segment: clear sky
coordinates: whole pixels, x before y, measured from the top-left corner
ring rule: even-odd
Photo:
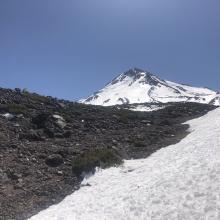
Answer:
[[[74,100],[84,97],[99,89],[118,74],[132,67],[136,67],[148,70],[162,78],[198,86],[206,86],[220,91],[220,0],[214,0],[0,0],[0,87],[7,87],[11,88],[20,87],[43,94]]]

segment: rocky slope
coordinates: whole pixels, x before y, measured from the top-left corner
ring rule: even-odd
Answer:
[[[200,116],[215,108],[215,106],[192,103],[170,103],[163,109],[152,112],[135,112],[116,107],[106,107],[85,105],[56,99],[51,97],[46,97],[19,90],[0,89],[0,205],[0,220],[6,220],[13,219],[20,220],[24,220],[51,205],[60,201],[67,195],[78,189],[82,177],[73,168],[73,163],[79,161],[80,156],[88,152],[100,149],[103,151],[114,150],[121,159],[138,158],[146,157],[161,148],[177,142],[186,135],[188,126],[181,123],[192,118]]]
[[[147,158],[135,160],[126,160],[123,164],[123,166],[110,168],[106,170],[100,170],[82,182],[83,187],[65,198],[62,202],[56,205],[52,206],[29,219],[30,220],[90,220],[155,220],[220,220],[219,212],[220,176],[220,135],[220,109],[216,109],[202,117],[185,122],[190,126],[190,134],[178,143],[159,150]]]
[[[211,90],[207,88],[199,88],[163,80],[156,76],[146,71],[138,69],[131,69],[126,72],[121,74],[113,80],[102,89],[90,96],[86,99],[80,102],[87,104],[108,106],[115,105],[123,104],[144,103],[157,103],[180,102],[193,102],[211,104],[216,105],[220,105],[220,100],[219,93],[215,91]]]

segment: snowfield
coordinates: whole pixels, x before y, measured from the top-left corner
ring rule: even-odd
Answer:
[[[152,74],[148,72],[141,70],[135,68],[121,74],[109,83],[102,89],[96,92],[87,98],[79,101],[79,102],[87,104],[108,106],[124,104],[145,103],[157,103],[180,102],[192,102],[208,104],[216,105],[220,105],[220,98],[219,93],[210,89],[206,88],[194,87],[165,80],[163,80]]]
[[[142,104],[137,104],[139,105],[133,106],[131,104],[129,108],[124,108],[132,111],[150,112],[153,111],[157,111],[166,107],[167,106],[162,106],[164,107],[160,106],[160,107],[152,104],[151,106],[146,106]]]
[[[157,111],[165,108],[169,106],[167,103],[167,105],[163,104],[157,104],[159,103],[154,104],[140,103],[136,103],[134,104],[128,104],[130,105],[120,107],[120,105],[117,106],[117,109],[124,109],[132,111],[143,112],[148,112]]]
[[[125,161],[124,165],[118,168],[113,168],[97,171],[95,175],[83,181],[81,189],[64,199],[60,204],[52,206],[46,210],[29,219],[32,220],[212,220],[220,220],[220,108],[215,110],[200,118],[189,121],[191,133],[179,143],[162,149],[145,159]]]

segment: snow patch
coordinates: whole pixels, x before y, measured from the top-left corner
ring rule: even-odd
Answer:
[[[164,106],[162,107],[161,105],[160,107],[155,105],[147,106],[139,104],[139,105],[129,107],[128,110],[135,111],[147,112],[161,110],[159,109],[163,109],[166,107]]]
[[[1,116],[6,117],[4,118],[10,119],[14,118],[14,115],[9,113],[4,113],[6,114],[1,114]]]

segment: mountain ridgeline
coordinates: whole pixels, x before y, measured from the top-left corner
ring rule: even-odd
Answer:
[[[180,102],[194,102],[199,103],[216,105],[220,105],[220,93],[207,88],[202,88],[194,87],[187,85],[176,83],[169,81],[160,79],[160,78],[146,71],[135,68],[136,69],[131,69],[126,72],[121,74],[109,83],[102,89],[85,99],[80,101],[81,102],[87,104],[108,106],[125,104],[144,103],[157,103]]]

